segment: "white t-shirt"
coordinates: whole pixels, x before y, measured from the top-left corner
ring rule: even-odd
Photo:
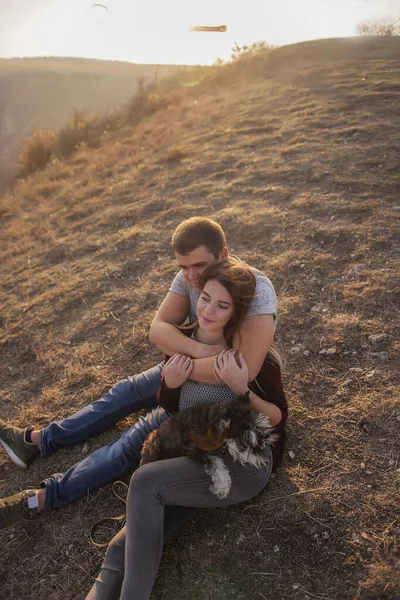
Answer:
[[[273,314],[275,327],[276,329],[277,312],[277,300],[274,288],[268,277],[260,271],[252,267],[250,267],[256,279],[256,291],[250,308],[246,316],[250,316],[266,314]],[[182,271],[179,271],[172,283],[169,291],[185,297],[189,299],[190,306],[189,313],[189,321],[192,322],[197,319],[196,310],[197,302],[200,294],[194,290],[190,284],[185,280]]]

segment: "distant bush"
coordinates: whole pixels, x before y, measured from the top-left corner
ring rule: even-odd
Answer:
[[[252,58],[256,55],[261,54],[265,54],[274,48],[265,41],[257,41],[250,45],[245,45],[241,46],[237,43],[233,46],[231,56],[232,61],[234,61]]]
[[[150,115],[167,106],[168,104],[165,98],[160,97],[159,95],[155,93],[156,87],[154,84],[147,86],[144,85],[144,80],[143,78],[139,80],[139,91],[134,95],[126,106],[126,119],[129,124],[134,125],[138,124],[144,117]]]
[[[371,36],[400,36],[400,17],[390,17],[392,16],[384,18],[367,20],[360,23],[356,26],[357,33],[360,35]]]
[[[108,131],[116,129],[121,125],[121,117],[119,113],[108,115],[96,114],[85,117],[82,113],[75,111],[68,121],[66,126],[60,130],[57,134],[49,130],[38,130],[24,141],[19,157],[16,173],[17,178],[22,178],[32,174],[38,170],[44,168],[52,158],[68,158],[75,152],[80,145],[85,144],[91,148],[99,147],[103,134]]]
[[[81,144],[85,143],[88,147],[95,148],[99,146],[103,132],[108,129],[107,124],[107,117],[97,114],[85,118],[84,114],[74,110],[73,114],[69,119],[66,126],[59,131],[56,142],[54,146],[54,151],[55,155],[61,158],[66,158],[72,155]]]
[[[36,171],[45,167],[50,160],[53,152],[54,145],[56,140],[56,136],[54,132],[50,130],[37,130],[29,137],[25,139],[22,149],[19,155],[19,159],[17,167],[17,177],[21,178],[32,174]]]

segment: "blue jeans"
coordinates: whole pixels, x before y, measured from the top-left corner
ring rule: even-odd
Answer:
[[[111,482],[122,476],[128,471],[138,467],[142,445],[149,433],[155,429],[171,415],[159,406],[137,422],[117,439],[90,455],[63,474],[57,473],[41,482],[41,486],[46,488],[46,507],[53,508],[76,501],[90,490]],[[139,375],[122,380],[100,399],[87,406],[65,420],[52,423],[41,431],[40,447],[42,456],[49,456],[59,448],[79,443],[106,430],[127,415],[144,408],[152,408],[156,406],[156,394],[160,384],[162,363]]]

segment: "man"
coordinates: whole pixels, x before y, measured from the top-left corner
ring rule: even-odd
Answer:
[[[26,490],[0,501],[0,528],[6,527],[43,509],[57,507],[74,501],[93,489],[117,479],[138,465],[143,442],[151,431],[158,427],[170,415],[157,406],[156,394],[160,385],[163,363],[145,372],[121,381],[99,400],[94,402],[63,421],[54,422],[39,431],[30,426],[24,430],[0,421],[0,442],[11,459],[25,469],[38,455],[49,456],[59,448],[78,443],[104,431],[129,414],[143,408],[154,409],[146,417],[142,417],[118,439],[99,449],[63,474],[55,474],[44,480],[36,490]],[[187,337],[173,325],[183,323],[186,319],[195,320],[200,276],[208,265],[224,260],[229,255],[223,230],[216,222],[206,218],[194,217],[183,222],[176,229],[172,238],[172,246],[180,271],[175,278],[167,295],[156,313],[150,329],[150,341],[165,354],[172,355],[178,353],[192,357],[194,364],[190,378],[207,383],[217,383],[212,366],[215,354],[221,351],[223,347],[206,345]],[[276,316],[276,297],[272,284],[266,276],[254,269],[257,285],[256,294],[249,312],[233,344],[244,356],[248,366],[250,382],[256,377],[273,341]]]

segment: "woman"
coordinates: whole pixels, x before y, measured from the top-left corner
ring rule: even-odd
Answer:
[[[205,473],[203,466],[185,457],[150,463],[139,468],[131,479],[127,501],[127,525],[112,541],[107,551],[101,571],[86,600],[149,600],[161,557],[163,542],[192,510],[203,507],[224,507],[249,499],[259,493],[268,482],[272,469],[280,465],[285,439],[284,426],[287,416],[287,404],[281,383],[280,368],[275,359],[268,355],[257,380],[248,385],[248,370],[243,356],[236,357],[235,351],[226,349],[214,361],[215,374],[225,385],[219,386],[194,382],[189,379],[193,363],[189,357],[175,355],[166,362],[163,372],[163,381],[159,395],[159,403],[169,411],[188,408],[202,402],[218,402],[250,390],[251,405],[254,410],[267,415],[281,437],[273,450],[267,448],[266,457],[270,459],[265,467],[259,469],[233,462],[229,456],[225,461],[232,477],[232,487],[227,497],[221,500],[209,490],[210,478]],[[194,328],[190,326],[187,333],[203,343],[215,344],[224,343],[229,347],[249,308],[255,292],[254,276],[247,265],[233,260],[227,260],[207,268],[201,276],[200,285],[201,292],[197,306],[198,321]]]

